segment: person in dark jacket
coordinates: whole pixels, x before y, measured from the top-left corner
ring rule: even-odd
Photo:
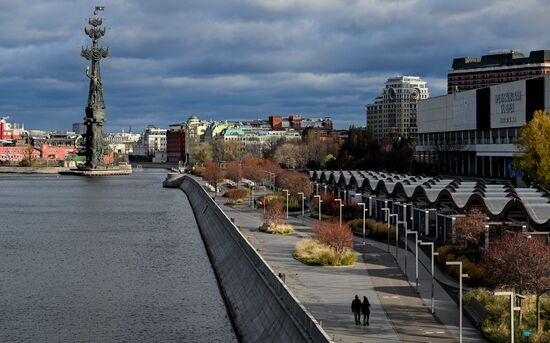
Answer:
[[[355,295],[355,299],[353,300],[351,305],[351,309],[354,314],[355,321],[356,325],[360,325],[361,319],[361,302],[358,296],[359,295]]]
[[[366,296],[365,295],[363,301],[361,304],[361,312],[363,315],[363,325],[369,325],[370,309],[370,304]]]

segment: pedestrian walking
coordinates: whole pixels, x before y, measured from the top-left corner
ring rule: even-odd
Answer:
[[[351,309],[354,314],[355,323],[356,325],[360,325],[361,321],[361,302],[358,296],[359,295],[355,295],[355,299],[353,300],[351,305]]]
[[[369,325],[370,311],[370,304],[366,296],[365,295],[363,301],[361,304],[361,311],[363,315],[363,325]]]

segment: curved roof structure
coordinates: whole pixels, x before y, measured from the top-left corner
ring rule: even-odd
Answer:
[[[539,226],[550,227],[550,194],[543,190],[534,188],[516,188],[508,184],[490,184],[480,181],[465,181],[460,178],[451,179],[436,177],[428,177],[380,172],[365,170],[357,170],[355,171],[310,171],[310,178],[315,182],[330,184],[338,187],[387,195],[393,197],[401,197],[411,202],[424,201],[428,206],[439,207],[444,204],[449,204],[459,211],[465,211],[471,206],[482,206],[489,215],[499,218],[506,218],[508,213],[513,210],[523,212],[528,218],[530,222]]]

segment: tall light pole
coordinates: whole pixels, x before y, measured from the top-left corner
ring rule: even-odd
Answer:
[[[304,208],[305,196],[303,192],[299,192],[296,194],[301,195],[302,205],[302,216],[304,216]]]
[[[510,343],[514,343],[514,311],[520,311],[522,307],[515,307],[514,304],[514,299],[515,297],[514,292],[506,291],[502,291],[500,292],[494,292],[495,297],[496,296],[509,296],[510,298]]]
[[[399,218],[397,214],[396,215],[396,260],[398,260],[398,252],[399,234],[399,224],[404,224],[405,232],[407,231],[406,225],[406,221],[399,221]]]
[[[463,274],[462,272],[463,270],[462,261],[448,261],[447,260],[446,265],[458,265],[459,267],[459,343],[462,343],[462,331],[463,323],[462,325],[463,320],[462,319],[463,315],[462,304],[462,296],[463,298],[462,289],[463,281],[462,281],[464,277],[469,277],[468,274]]]
[[[391,213],[391,212],[390,208],[385,207],[380,210],[385,211],[387,212],[386,216],[387,220],[387,250],[388,254],[390,252],[389,247],[390,229],[390,221],[389,217]]]
[[[281,190],[284,192],[286,192],[286,219],[288,219],[289,211],[289,191],[286,189]]]
[[[361,202],[356,205],[362,206],[363,210],[362,212],[363,218],[363,227],[362,225],[363,232],[362,230],[363,236],[363,240],[362,244],[364,245],[366,244],[365,242],[366,220],[365,213],[369,210],[367,209],[366,208],[366,204]]]
[[[431,247],[431,311],[433,315],[435,313],[434,292],[434,257],[439,254],[438,252],[434,252],[434,243],[432,242],[427,242],[419,241],[420,246],[421,245],[427,245]]]
[[[391,224],[391,218],[394,217],[396,218],[396,224],[398,220],[398,214],[394,214],[396,213],[392,214],[389,214],[388,219],[388,241],[389,243],[390,236],[389,236]],[[397,260],[398,253],[397,244],[397,239],[396,241],[396,262]],[[396,226],[396,236],[398,231],[397,223]],[[399,264],[398,265],[399,267]]]
[[[341,229],[342,225],[342,208],[344,205],[342,203],[342,199],[338,198],[333,200],[339,202],[339,226]]]
[[[406,233],[406,239],[408,239],[408,234],[414,234],[415,238],[415,257],[416,255],[415,262],[415,280],[416,290],[418,293],[418,284],[419,280],[418,279],[418,271],[419,273],[418,267],[419,263],[418,250],[418,232],[414,231],[407,230]]]
[[[318,220],[321,221],[321,202],[322,204],[321,196],[319,195],[314,195],[313,199],[314,198],[318,198],[318,206],[319,216]]]

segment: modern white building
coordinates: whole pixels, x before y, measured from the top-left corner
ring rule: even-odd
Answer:
[[[119,154],[126,154],[133,153],[134,147],[139,141],[142,135],[138,133],[116,132],[114,133],[106,133],[104,137],[105,143],[115,152]]]
[[[166,137],[167,129],[158,128],[150,125],[145,128],[140,140],[134,146],[133,153],[132,151],[131,155],[136,156],[140,156],[151,157],[155,156],[156,152],[166,152]]]
[[[429,92],[425,82],[420,77],[412,76],[401,76],[390,78],[386,81],[382,95],[377,97],[371,104],[366,105],[366,124],[373,129],[375,139],[380,140],[387,138],[402,138],[417,137],[417,132],[416,117],[418,101],[423,100],[429,97]]]
[[[418,105],[417,123],[418,127],[417,160],[429,167],[432,171],[444,174],[506,178],[522,175],[514,170],[512,164],[513,156],[520,152],[514,144],[522,125],[531,120],[536,110],[548,110],[550,106],[550,76],[535,78],[500,84],[489,87],[455,93],[423,100]]]

